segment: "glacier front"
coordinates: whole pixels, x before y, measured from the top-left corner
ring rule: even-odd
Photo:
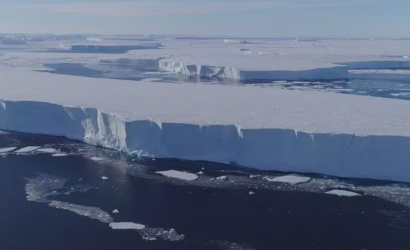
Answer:
[[[174,84],[159,82],[138,82],[89,78],[41,73],[19,68],[0,68],[0,129],[32,133],[63,136],[141,156],[232,163],[252,168],[290,172],[317,173],[343,177],[370,178],[410,182],[410,128],[410,102],[398,100],[310,91],[295,91],[256,86],[231,86],[207,84]]]

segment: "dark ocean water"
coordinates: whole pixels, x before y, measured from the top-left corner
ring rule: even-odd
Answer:
[[[69,155],[65,157],[53,157],[49,154],[11,154],[0,156],[0,250],[24,250],[28,249],[43,250],[126,250],[131,249],[154,250],[214,250],[242,249],[277,250],[313,249],[334,250],[387,250],[410,249],[410,212],[407,206],[369,195],[357,197],[341,197],[319,193],[288,189],[284,184],[272,188],[245,183],[235,187],[227,183],[222,186],[200,181],[196,182],[170,181],[152,173],[159,170],[174,169],[195,172],[202,169],[206,176],[218,176],[227,172],[233,181],[235,176],[246,176],[255,172],[217,164],[162,160],[154,161],[130,159],[112,151],[92,147],[62,138],[15,134],[0,134],[0,148],[15,146],[19,148],[30,145],[56,148]],[[49,206],[47,202],[28,201],[27,183],[39,177],[44,178],[40,184],[50,180],[55,184],[62,178],[66,179],[64,187],[52,189],[54,193],[49,199],[106,211],[117,222],[134,222],[143,224],[152,231],[175,229],[179,236],[183,235],[184,239],[176,241],[163,240],[159,237],[155,240],[147,240],[136,230],[112,230],[108,224],[74,212]],[[107,161],[93,161],[90,156],[106,157]],[[137,175],[136,170],[145,170],[145,175]],[[363,181],[364,185],[373,185],[371,181]],[[113,209],[118,209],[120,214],[112,214]],[[250,190],[254,191],[255,195],[249,195]]]

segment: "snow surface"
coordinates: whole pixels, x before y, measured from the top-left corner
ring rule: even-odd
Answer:
[[[175,84],[155,82],[138,82],[98,79],[40,73],[25,70],[0,67],[0,124],[0,129],[42,134],[64,136],[96,145],[154,158],[175,158],[237,164],[253,168],[297,172],[311,172],[338,176],[410,181],[410,171],[407,171],[410,160],[410,118],[408,114],[410,102],[398,100],[309,91],[295,91],[253,86],[235,86],[200,84]]]
[[[269,182],[287,183],[288,184],[295,185],[297,184],[309,182],[311,179],[310,177],[299,176],[295,175],[285,175],[287,176],[274,177],[276,178],[264,177],[263,179]]]
[[[29,153],[34,151],[40,148],[41,147],[35,146],[27,146],[29,147],[25,147],[20,149],[14,152],[17,153]]]
[[[193,181],[198,179],[199,178],[198,175],[190,173],[173,170],[170,170],[166,171],[157,171],[156,173],[167,177],[184,180],[189,181]]]
[[[325,193],[327,194],[341,196],[351,197],[360,196],[361,196],[360,194],[350,191],[344,190],[340,190],[334,189],[336,190],[332,190]]]
[[[113,229],[124,230],[141,230],[145,228],[145,226],[144,225],[131,222],[113,222],[108,225]]]

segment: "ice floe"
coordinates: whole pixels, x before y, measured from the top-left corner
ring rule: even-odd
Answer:
[[[7,153],[15,150],[17,147],[9,147],[5,148],[0,148],[0,153]]]
[[[126,230],[141,230],[145,228],[145,225],[140,224],[131,222],[113,222],[108,225],[113,229]]]
[[[17,151],[14,152],[16,153],[29,153],[35,151],[41,147],[38,146],[29,146],[22,148],[17,150]]]
[[[325,193],[327,194],[339,196],[353,197],[357,196],[361,196],[361,194],[350,191],[345,190],[341,190],[335,189],[336,190],[332,190]]]
[[[285,183],[293,185],[309,182],[312,179],[309,177],[307,177],[295,175],[285,175],[287,176],[273,177],[275,178],[268,177],[264,177],[263,180],[265,180],[269,182],[272,182]]]
[[[193,181],[198,179],[199,177],[198,175],[186,172],[183,172],[175,170],[169,170],[167,171],[158,171],[155,173],[168,177],[183,180],[189,181]]]

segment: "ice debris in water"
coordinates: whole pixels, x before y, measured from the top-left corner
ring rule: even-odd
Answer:
[[[91,160],[98,162],[104,161],[105,159],[104,158],[96,157],[90,157]]]
[[[193,181],[198,179],[199,177],[198,175],[190,173],[173,170],[168,170],[170,171],[158,171],[155,173],[168,177],[183,180],[189,181]]]
[[[362,195],[359,194],[351,191],[335,189],[327,192],[325,193],[327,194],[341,196],[351,197],[360,196]]]
[[[27,182],[25,186],[25,190],[27,195],[27,201],[44,202],[48,202],[47,198],[50,196],[56,195],[56,190],[63,189],[67,180],[67,179],[60,178],[44,174],[39,174],[33,178],[27,178]]]
[[[62,153],[55,153],[57,154],[52,154],[52,157],[64,157],[68,156],[68,154]]]
[[[285,175],[287,176],[273,177],[275,178],[268,177],[264,177],[263,180],[270,182],[286,183],[289,184],[294,185],[308,182],[312,179],[309,177],[300,176],[294,175]]]
[[[119,210],[118,209],[114,209],[112,212],[112,213],[117,214],[119,213]]]
[[[49,203],[49,206],[59,209],[67,210],[75,213],[82,216],[97,220],[104,223],[110,223],[114,220],[113,219],[108,213],[97,207],[85,206],[73,204],[65,202],[57,201],[53,201]]]
[[[225,181],[229,178],[226,176],[219,176],[221,177],[217,177],[216,180],[219,181]]]
[[[0,153],[7,153],[15,150],[17,148],[15,147],[8,147],[6,148],[0,148]]]
[[[102,176],[101,179],[103,180],[107,180],[110,179],[106,176]]]
[[[58,150],[53,148],[39,148],[41,149],[37,149],[36,152],[47,153],[53,154],[58,152]]]
[[[251,192],[250,190],[249,195],[254,195],[255,194],[252,190]]]
[[[39,146],[27,146],[29,147],[25,147],[20,149],[14,152],[17,153],[29,153],[36,150],[40,148]]]
[[[141,230],[145,228],[145,225],[135,223],[131,222],[113,222],[108,225],[113,229],[124,230]]]

